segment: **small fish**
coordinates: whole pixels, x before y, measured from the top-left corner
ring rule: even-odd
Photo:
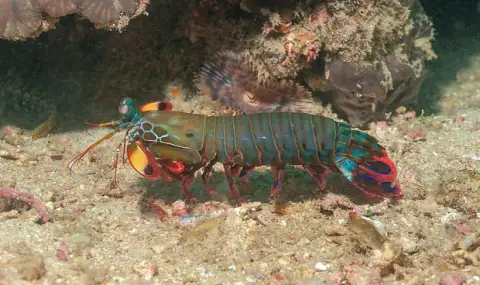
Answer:
[[[32,139],[34,140],[45,137],[51,132],[55,124],[56,118],[56,114],[57,113],[53,112],[46,121],[45,121],[36,128],[34,130],[32,135]]]

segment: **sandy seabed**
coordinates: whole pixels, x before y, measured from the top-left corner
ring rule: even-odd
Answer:
[[[397,164],[405,198],[397,204],[387,201],[368,201],[340,177],[331,175],[326,192],[320,191],[306,173],[297,169],[287,169],[283,191],[275,201],[267,199],[272,179],[271,173],[261,169],[253,174],[249,183],[239,185],[241,191],[252,203],[236,208],[222,172],[215,173],[212,184],[218,192],[212,199],[206,194],[199,178],[193,187],[193,193],[200,199],[196,204],[182,208],[182,196],[178,183],[152,182],[141,179],[128,164],[119,166],[118,178],[121,189],[113,187],[113,160],[120,135],[97,148],[76,165],[72,174],[66,167],[68,161],[108,131],[103,129],[58,134],[32,141],[28,133],[18,134],[16,129],[4,129],[0,146],[0,185],[15,188],[38,197],[49,212],[50,221],[42,224],[34,208],[15,200],[0,199],[0,285],[47,284],[359,284],[456,284],[480,284],[480,84],[480,57],[471,66],[457,74],[457,81],[443,88],[442,113],[435,117],[411,116],[410,112],[396,117],[391,124],[376,123],[369,132],[380,140]],[[378,223],[372,227],[353,222],[349,215],[351,211],[367,215]],[[379,233],[383,231],[387,234],[385,240]]]

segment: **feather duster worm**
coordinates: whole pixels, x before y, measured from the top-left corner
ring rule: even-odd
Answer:
[[[42,10],[37,1],[33,0],[2,0],[0,3],[0,38],[19,39],[25,38],[33,34],[40,29],[42,22]]]
[[[253,67],[248,60],[241,56],[230,51],[219,53],[214,59],[203,66],[197,80],[197,86],[202,94],[208,95],[213,101],[217,101],[226,106],[244,113],[249,113],[279,111],[291,103],[304,99],[308,99],[312,96],[306,89],[290,80],[286,80],[276,81],[268,79],[262,82],[259,82]]]

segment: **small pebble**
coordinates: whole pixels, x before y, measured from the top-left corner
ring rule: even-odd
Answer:
[[[410,238],[405,237],[401,237],[399,240],[399,242],[403,250],[403,252],[410,254],[412,254],[418,252],[419,248],[419,247],[416,241]]]
[[[176,200],[172,205],[172,215],[174,216],[181,217],[188,216],[188,211],[186,208],[186,204],[185,202],[181,200]]]
[[[11,134],[13,135],[6,135],[4,138],[5,142],[13,146],[18,146],[23,145],[25,141],[24,140],[23,138],[15,134]]]
[[[41,279],[45,274],[46,273],[45,266],[43,259],[37,256],[36,256],[28,258],[28,262],[26,259],[25,261],[20,263],[20,267],[18,270],[20,274],[22,279],[28,281],[33,281]]]
[[[347,282],[351,285],[382,285],[382,279],[379,272],[369,268],[356,265],[350,265],[344,267],[343,271],[345,275]]]
[[[465,283],[465,281],[464,277],[456,273],[452,272],[444,276],[441,280],[441,285],[461,285]]]
[[[346,230],[345,227],[337,226],[327,226],[324,230],[325,234],[329,236],[342,236],[346,234]]]
[[[49,157],[53,159],[51,160],[62,160],[64,158],[62,154],[55,154],[53,155],[52,155]]]
[[[234,265],[230,265],[228,268],[228,270],[233,271],[237,270],[236,269],[236,266]]]
[[[4,150],[0,150],[0,157],[4,159],[13,160],[17,160],[21,157],[18,154],[14,153]]]
[[[5,126],[0,129],[0,139],[4,139],[6,136],[13,135],[17,135],[21,134],[21,129],[16,127],[10,126]]]
[[[300,239],[298,243],[298,246],[303,246],[307,245],[311,243],[310,239],[304,237],[300,238]]]
[[[145,260],[134,266],[134,271],[142,277],[143,279],[148,280],[152,279],[155,274],[157,273],[158,267],[157,265],[147,260]]]
[[[319,262],[315,264],[315,269],[318,271],[324,271],[328,270],[329,266],[329,265]]]
[[[197,269],[202,277],[207,278],[213,277],[213,273],[209,272],[205,267],[199,266],[201,267],[197,267]]]
[[[70,242],[76,244],[84,244],[84,245],[89,243],[90,241],[90,237],[88,235],[82,234],[75,234],[70,238]]]
[[[152,249],[156,254],[160,254],[164,252],[168,247],[166,244],[161,244],[163,245],[156,245],[152,246]]]

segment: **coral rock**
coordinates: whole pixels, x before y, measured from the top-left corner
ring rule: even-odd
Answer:
[[[331,62],[329,66],[329,74],[327,78],[332,85],[334,90],[332,101],[334,107],[347,118],[349,122],[355,125],[368,121],[375,110],[377,101],[386,98],[387,88],[380,83],[386,79],[379,67],[359,70],[352,65],[343,61],[340,57]]]
[[[42,20],[42,10],[38,3],[34,0],[4,0],[0,2],[0,38],[21,39],[28,37],[41,28]]]
[[[95,24],[104,25],[112,24],[118,20],[123,13],[130,14],[134,13],[138,6],[138,1],[134,0],[84,0],[80,7],[82,14]]]
[[[124,28],[128,24],[130,17],[135,17],[144,13],[149,0],[42,0],[5,0],[0,2],[0,38],[19,40],[37,37],[41,32],[53,29],[58,21],[58,18],[70,14],[77,13],[81,14],[95,24],[97,28],[111,28],[115,26],[120,30]]]
[[[367,67],[360,69],[351,64],[344,61],[340,58],[337,58],[328,65],[329,70],[327,79],[330,85],[333,93],[332,102],[334,109],[344,116],[352,125],[357,126],[379,119],[384,119],[386,112],[390,109],[406,104],[415,103],[417,98],[418,90],[423,80],[423,76],[416,77],[413,68],[409,65],[398,60],[392,56],[387,56],[384,62],[374,67]]]
[[[37,0],[37,1],[46,13],[51,17],[60,17],[65,15],[74,13],[78,11],[78,8],[81,3],[85,1],[81,0]]]

